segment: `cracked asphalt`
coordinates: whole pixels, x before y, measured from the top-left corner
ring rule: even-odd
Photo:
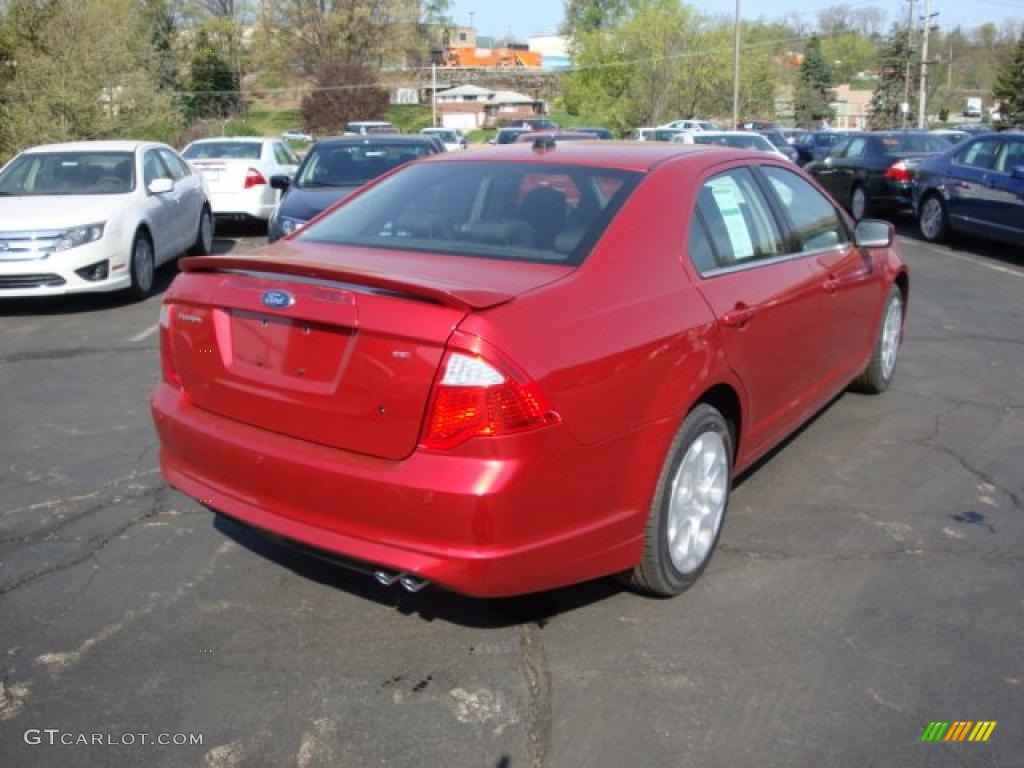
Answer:
[[[902,249],[913,270],[908,335],[892,390],[879,398],[844,394],[738,484],[717,555],[698,586],[670,602],[637,596],[606,580],[516,600],[474,601],[431,589],[409,596],[262,540],[162,486],[146,399],[158,374],[155,327],[159,296],[137,305],[109,297],[0,304],[0,759],[4,766],[471,766],[541,768],[548,766],[849,766],[1021,766],[1024,738],[1024,259],[1009,248],[963,243],[952,249],[922,244],[903,225]],[[988,744],[921,744],[920,735],[932,720],[998,720]],[[104,739],[143,734],[202,734],[202,745],[59,744],[61,734],[103,734]],[[255,248],[258,237],[230,237],[217,240],[219,251]],[[31,744],[33,729],[59,729],[56,744]]]

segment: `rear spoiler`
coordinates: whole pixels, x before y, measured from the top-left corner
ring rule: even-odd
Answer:
[[[388,291],[430,301],[457,309],[476,310],[494,307],[512,300],[515,294],[461,285],[426,276],[386,274],[372,270],[343,265],[304,261],[295,259],[279,260],[256,257],[223,255],[184,258],[179,261],[180,270],[190,273],[203,272],[245,271],[345,283]]]

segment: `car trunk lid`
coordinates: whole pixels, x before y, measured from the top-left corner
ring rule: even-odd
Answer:
[[[246,180],[251,170],[262,176],[264,185],[268,181],[259,169],[260,159],[210,158],[204,159],[191,160],[190,164],[201,173],[210,193],[236,193],[245,189]]]
[[[169,324],[167,342],[184,394],[199,408],[270,431],[308,441],[391,460],[407,457],[417,444],[430,392],[449,337],[467,313],[503,304],[523,292],[563,277],[572,268],[474,259],[316,245],[295,246],[287,241],[257,254],[183,259],[183,271],[167,294]]]

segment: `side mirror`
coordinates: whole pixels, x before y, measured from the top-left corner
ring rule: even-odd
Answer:
[[[173,191],[174,184],[173,180],[166,178],[160,178],[152,180],[147,188],[150,194],[156,195],[165,194]]]
[[[892,246],[895,230],[894,225],[886,221],[870,219],[863,219],[856,224],[854,236],[856,245],[865,248],[885,248]]]
[[[1011,176],[1016,179],[1024,180],[1024,165],[1019,165],[1012,168],[1011,172]]]
[[[287,175],[279,174],[277,175],[271,175],[269,182],[271,187],[278,190],[285,191],[290,187],[291,180]]]

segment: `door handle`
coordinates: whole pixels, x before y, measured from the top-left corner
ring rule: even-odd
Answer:
[[[721,322],[728,327],[741,328],[745,327],[753,318],[755,313],[754,309],[749,307],[739,302],[734,309],[724,314],[721,319]]]

